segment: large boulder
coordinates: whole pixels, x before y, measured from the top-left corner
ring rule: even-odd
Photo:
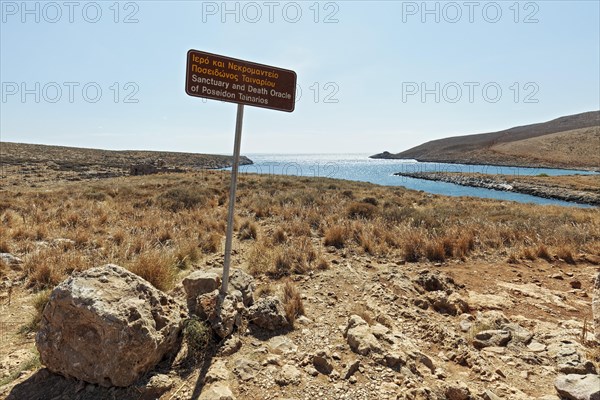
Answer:
[[[39,331],[36,336],[36,344],[42,363],[53,372],[103,386],[129,386],[153,368],[164,356],[177,348],[182,321],[186,316],[184,309],[172,298],[157,289],[140,277],[119,266],[109,264],[79,273],[75,273],[56,287],[51,294],[48,305],[44,309]]]
[[[582,375],[576,374],[571,374],[567,375],[559,375],[555,382],[555,388],[560,396],[563,398],[571,400],[600,400],[600,376],[593,374]]]
[[[600,274],[599,272],[594,282],[593,291],[593,299],[592,303],[594,324],[594,329],[596,340],[600,343]]]

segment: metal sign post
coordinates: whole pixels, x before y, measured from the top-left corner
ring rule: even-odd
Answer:
[[[233,236],[234,212],[236,198],[237,178],[239,166],[239,161],[241,142],[242,124],[243,120],[244,104],[237,104],[237,112],[235,133],[233,161],[231,176],[230,196],[229,197],[227,227],[225,247],[224,262],[221,290],[221,295],[226,295],[228,288],[229,272],[230,268],[231,252]]]
[[[237,115],[229,203],[222,283],[220,292],[222,299],[226,294],[228,289],[232,242],[233,238],[233,225],[240,151],[244,105],[248,105],[293,113],[295,106],[296,83],[297,77],[294,71],[232,58],[196,50],[189,50],[187,54],[186,79],[185,89],[187,94],[194,97],[208,98],[237,104]]]

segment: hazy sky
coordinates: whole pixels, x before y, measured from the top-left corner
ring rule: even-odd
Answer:
[[[232,153],[236,105],[190,97],[184,92],[186,53],[192,48],[297,71],[300,97],[292,114],[246,106],[242,153],[374,153],[386,150],[397,152],[432,139],[455,135],[490,131],[552,119],[564,115],[600,109],[600,10],[598,1],[477,2],[309,1],[205,2],[201,1],[65,2],[1,1],[0,78],[2,85],[0,136],[1,140],[115,149],[145,149],[220,153]]]

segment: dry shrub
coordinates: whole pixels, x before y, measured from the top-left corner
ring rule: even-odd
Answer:
[[[574,259],[572,250],[571,250],[568,246],[565,245],[561,246],[557,249],[557,257],[561,259],[567,263],[572,265],[576,264],[575,259]]]
[[[346,243],[346,238],[348,233],[346,228],[340,225],[336,225],[326,229],[325,233],[324,242],[325,246],[332,246],[339,249],[344,247]]]
[[[537,249],[536,252],[536,256],[547,261],[551,261],[552,259],[552,257],[549,252],[547,248],[544,244],[540,244]]]
[[[444,237],[440,239],[440,243],[444,250],[444,253],[446,257],[451,257],[455,254],[454,253],[455,242],[453,238],[448,236],[444,236]]]
[[[2,260],[0,260],[0,278],[6,275],[6,274],[9,269],[8,265]]]
[[[268,273],[275,277],[279,277],[287,275],[291,273],[294,263],[294,259],[293,254],[286,250],[279,248],[275,251],[274,264],[274,269],[269,267]]]
[[[408,262],[418,262],[422,254],[423,243],[423,239],[421,235],[417,232],[412,232],[407,235],[402,244],[402,252],[404,259]]]
[[[272,268],[274,260],[274,251],[272,247],[263,241],[258,241],[251,248],[249,252],[248,259],[248,269],[249,273],[255,276],[263,274],[267,274]]]
[[[255,298],[259,298],[271,296],[273,294],[273,290],[272,286],[268,284],[265,284],[260,286],[255,290],[254,295]]]
[[[206,204],[208,200],[207,194],[195,188],[176,187],[160,194],[157,198],[157,204],[164,209],[175,212],[186,209],[191,209]]]
[[[175,253],[175,258],[177,267],[181,269],[186,269],[199,260],[200,257],[198,245],[192,240],[187,240],[178,244]]]
[[[444,262],[446,259],[446,250],[442,241],[443,240],[436,239],[429,241],[425,246],[425,256],[428,260],[436,262]]]
[[[256,240],[257,238],[257,225],[249,221],[244,221],[240,227],[238,235],[241,240],[247,240],[251,239]]]
[[[454,254],[456,257],[463,258],[469,255],[470,252],[474,250],[475,246],[475,235],[471,232],[466,232],[461,234],[454,244]]]
[[[371,204],[367,203],[358,202],[354,202],[349,205],[347,209],[347,214],[349,218],[354,219],[372,219],[377,211],[377,207]]]
[[[216,233],[211,233],[209,234],[205,234],[200,237],[199,242],[199,246],[201,250],[205,253],[210,254],[215,253],[219,251],[221,247],[221,236]]]
[[[90,266],[78,251],[65,251],[60,248],[47,248],[29,254],[24,260],[23,268],[28,278],[28,286],[37,289],[53,288],[69,274],[76,270],[83,270]]]
[[[297,237],[310,237],[311,235],[311,227],[307,222],[301,221],[294,221],[294,222],[290,224],[288,229],[290,233],[291,234]]]
[[[153,249],[145,253],[140,254],[129,267],[130,271],[141,277],[158,289],[163,291],[167,291],[173,286],[176,276],[176,272],[174,268],[175,261],[173,256],[160,249]]]
[[[535,252],[531,250],[532,249],[526,247],[526,248],[523,249],[521,253],[521,257],[531,261],[535,260],[537,258]]]
[[[509,255],[508,259],[507,257],[507,262],[510,264],[518,264],[519,262],[519,260],[517,255],[515,252],[511,252]]]
[[[363,203],[370,204],[374,206],[378,206],[379,203],[377,199],[373,197],[365,197],[367,198],[363,198],[361,202]]]
[[[378,247],[372,235],[367,233],[366,234],[363,230],[359,235],[358,241],[360,245],[364,252],[370,255],[374,255],[377,253],[377,249]]]
[[[7,239],[3,237],[1,238],[0,239],[0,253],[10,253],[11,251],[11,247]]]
[[[273,235],[273,243],[276,244],[281,244],[285,243],[287,239],[286,236],[285,231],[280,227],[278,227],[275,231]]]
[[[288,321],[293,328],[297,316],[304,315],[305,311],[302,299],[300,294],[297,288],[292,282],[288,280],[283,287],[283,291],[282,300]]]
[[[23,333],[27,333],[37,331],[41,320],[44,308],[48,304],[52,290],[48,289],[38,292],[34,298],[32,304],[34,308],[34,313],[32,316],[30,321],[24,326],[19,330]]]
[[[316,265],[316,268],[320,270],[325,270],[329,269],[330,266],[327,260],[323,258],[319,258],[319,259]]]
[[[110,238],[117,246],[119,246],[124,243],[125,239],[126,239],[127,235],[126,231],[120,228],[113,232]]]

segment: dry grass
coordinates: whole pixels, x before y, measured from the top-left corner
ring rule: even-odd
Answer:
[[[552,261],[552,257],[548,249],[544,244],[540,244],[537,249],[535,255],[539,258],[543,259],[547,261]]]
[[[242,240],[247,240],[251,239],[256,240],[257,238],[257,228],[256,224],[250,221],[244,221],[239,230],[238,237]]]
[[[332,246],[339,249],[344,247],[346,243],[348,231],[342,226],[337,225],[326,229],[324,237],[324,242],[325,246]]]
[[[560,259],[561,259],[567,263],[572,265],[576,264],[576,262],[573,256],[573,252],[571,248],[567,245],[561,245],[557,250],[556,256]]]
[[[130,271],[136,274],[146,280],[158,289],[166,291],[172,288],[176,277],[176,271],[175,269],[176,261],[173,256],[158,249],[147,252],[136,258],[129,266]]]
[[[236,213],[240,221],[239,236],[239,255],[252,274],[277,278],[331,267],[322,254],[332,251],[332,260],[341,254],[352,256],[361,254],[416,262],[423,258],[436,261],[488,256],[496,253],[518,262],[516,257],[553,259],[554,255],[566,262],[575,262],[574,254],[600,255],[600,210],[529,205],[487,200],[446,198],[442,196],[429,197],[417,192],[356,182],[241,174]],[[36,289],[51,288],[74,271],[111,262],[125,266],[160,288],[169,288],[181,270],[202,263],[220,253],[226,228],[228,173],[223,171],[204,171],[197,173],[133,177],[85,182],[63,183],[37,187],[4,187],[0,194],[0,251],[9,251],[24,260],[21,272],[0,265],[0,274],[21,274],[20,278]]]
[[[297,317],[305,314],[305,311],[301,295],[296,286],[292,282],[288,280],[283,286],[282,300],[288,322],[292,328]]]

